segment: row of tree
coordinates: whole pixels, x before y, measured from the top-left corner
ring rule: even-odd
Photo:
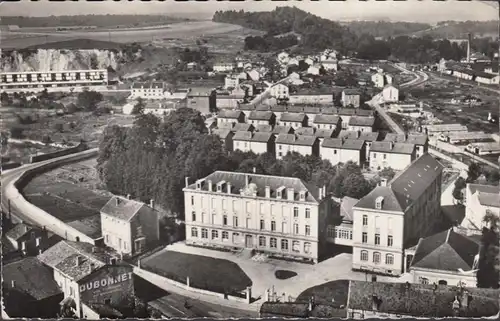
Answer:
[[[164,209],[182,218],[184,211],[184,199],[182,190],[186,176],[192,181],[204,177],[217,170],[245,172],[254,172],[278,176],[297,177],[317,187],[326,186],[327,191],[338,197],[348,196],[358,198],[365,196],[378,182],[365,180],[359,167],[353,163],[348,163],[342,166],[332,166],[330,162],[311,156],[302,156],[295,153],[286,155],[283,160],[278,160],[271,154],[258,154],[238,152],[226,152],[219,137],[209,134],[202,117],[198,112],[188,108],[181,108],[164,117],[163,121],[151,114],[139,114],[132,127],[109,126],[105,130],[100,143],[97,167],[101,180],[112,193],[124,195],[129,194],[134,198],[146,201],[152,199]]]
[[[298,38],[294,35],[287,35],[282,37],[278,37],[267,35],[263,37],[259,36],[249,36],[245,38],[244,43],[244,50],[254,50],[264,52],[280,50],[294,46],[298,44]]]

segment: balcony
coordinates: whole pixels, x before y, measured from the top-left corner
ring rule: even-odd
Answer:
[[[352,246],[353,244],[353,235],[352,226],[345,225],[341,225],[337,226],[329,225],[327,228],[327,241],[336,244],[347,246]]]

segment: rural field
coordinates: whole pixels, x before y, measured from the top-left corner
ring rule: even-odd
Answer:
[[[138,28],[105,30],[96,29],[92,30],[62,31],[49,30],[23,31],[22,27],[19,31],[11,31],[3,32],[0,36],[0,48],[19,49],[43,44],[52,42],[63,41],[81,38],[121,43],[144,42],[151,42],[172,39],[184,39],[204,37],[235,32],[244,29],[243,27],[230,24],[207,21],[195,21],[193,22],[183,22],[171,24],[167,26],[153,28],[149,27]]]

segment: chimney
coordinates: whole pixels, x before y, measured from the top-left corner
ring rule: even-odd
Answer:
[[[35,241],[36,243],[36,247],[39,247],[41,243],[41,237],[37,237]]]
[[[253,167],[253,172],[255,175],[256,171],[256,167]]]
[[[208,187],[208,191],[211,192],[213,191],[213,185],[211,180],[209,180],[207,181]]]
[[[271,196],[271,190],[270,186],[266,186],[265,189],[265,196],[266,198],[270,198]]]
[[[287,199],[293,201],[294,199],[294,189],[292,188],[288,188],[287,191]]]
[[[154,209],[154,200],[152,199],[150,199],[150,203],[149,204],[150,208]]]
[[[325,197],[326,195],[326,185],[323,185],[322,190],[322,196]]]
[[[319,200],[322,200],[323,198],[322,192],[323,194],[323,190],[320,186],[318,196]]]
[[[95,264],[94,263],[90,263],[89,268],[89,273],[93,271],[95,268]]]
[[[117,207],[120,203],[120,198],[119,197],[115,197],[116,205]]]
[[[392,141],[388,142],[390,143],[390,149],[392,150],[394,147],[394,142]]]
[[[230,194],[231,194],[231,191],[232,187],[230,182],[227,182],[227,193]]]
[[[126,197],[129,201],[131,199],[131,195],[129,194],[128,193]]]
[[[15,280],[12,280],[11,283],[11,287],[14,288],[15,288]]]
[[[245,187],[248,187],[250,179],[249,175],[247,174],[245,174]]]
[[[188,187],[189,185],[189,177],[185,177],[185,187]]]
[[[22,251],[26,250],[26,243],[27,242],[23,241],[21,243],[21,250],[24,250]]]
[[[75,259],[75,267],[76,267],[80,266],[82,262],[82,258],[81,256],[77,256]]]

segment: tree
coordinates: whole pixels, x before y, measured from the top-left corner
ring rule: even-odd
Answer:
[[[0,134],[0,145],[3,147],[8,145],[9,133],[4,131],[1,131]]]
[[[59,132],[62,133],[64,130],[64,125],[61,123],[55,123],[54,125],[54,129]]]
[[[346,176],[342,184],[343,188],[343,196],[346,196],[358,199],[360,199],[366,195],[371,191],[371,187],[368,181],[364,178],[362,174],[356,173],[351,173]]]
[[[102,101],[103,97],[101,93],[93,91],[85,90],[84,91],[78,94],[77,101],[77,105],[79,106],[83,109],[88,111],[92,111],[96,109],[98,103]]]
[[[469,183],[473,182],[477,180],[481,174],[481,168],[479,164],[477,163],[471,163],[468,168],[467,174],[468,172],[467,182]]]
[[[23,129],[24,128],[16,127],[12,127],[10,130],[11,137],[15,139],[20,139],[24,138]]]
[[[42,140],[41,138],[42,143],[47,144],[53,143],[52,142],[52,140],[50,136],[46,135],[42,136]]]
[[[140,97],[139,98],[138,96],[137,101],[132,110],[132,114],[136,115],[145,113],[144,112],[145,107],[145,103],[144,100]]]
[[[487,211],[483,220],[488,226],[483,228],[481,240],[481,248],[479,256],[477,276],[477,286],[481,288],[490,288],[499,289],[499,272],[498,267],[499,259],[498,261],[499,249],[499,220],[498,216],[491,212]]]
[[[383,169],[377,174],[382,178],[384,178],[388,180],[388,181],[392,179],[395,175],[396,174],[394,170],[390,167],[388,167]]]

